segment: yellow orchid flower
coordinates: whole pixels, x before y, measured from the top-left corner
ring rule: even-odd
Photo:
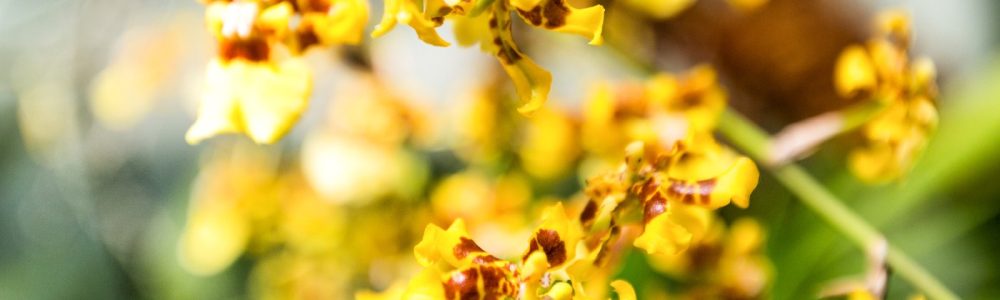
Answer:
[[[199,109],[198,118],[186,135],[187,142],[194,144],[216,135],[228,133],[243,133],[259,144],[271,144],[283,137],[294,125],[306,108],[312,85],[311,71],[296,57],[285,57],[287,52],[299,56],[314,46],[329,46],[339,44],[356,44],[360,42],[362,30],[368,19],[368,6],[365,0],[328,0],[308,1],[239,1],[233,2],[213,1],[206,4],[206,25],[218,42],[218,56],[209,63],[206,75],[206,85]]]
[[[625,163],[616,171],[588,179],[585,192],[590,199],[581,216],[580,222],[590,233],[615,226],[615,219],[630,207],[642,207],[644,219],[643,232],[632,242],[635,246],[655,255],[676,255],[704,236],[711,224],[711,211],[732,203],[745,209],[749,204],[749,196],[758,183],[759,172],[754,162],[718,144],[711,134],[726,103],[726,94],[718,85],[715,73],[709,66],[698,66],[681,78],[666,74],[657,75],[642,86],[626,85],[614,96],[607,87],[597,89],[584,115],[584,129],[611,131],[615,130],[626,131],[625,136],[635,141],[625,148]],[[639,205],[622,204],[631,199],[639,199]]]
[[[754,219],[742,218],[736,220],[727,227],[721,221],[712,221],[700,239],[692,243],[687,251],[675,254],[652,255],[648,257],[652,266],[657,270],[679,280],[695,277],[701,278],[698,283],[682,294],[691,297],[699,297],[717,298],[725,295],[737,298],[766,298],[766,290],[772,275],[771,266],[762,250],[765,240],[764,230]]]
[[[687,205],[680,203],[668,201],[661,197],[656,199],[646,200],[643,213],[645,225],[643,233],[634,241],[634,245],[638,248],[646,250],[647,254],[661,254],[676,255],[687,249],[691,243],[698,241],[704,236],[708,228],[712,223],[712,213],[703,207]]]
[[[606,84],[598,85],[593,91],[584,108],[582,131],[585,133],[582,138],[585,149],[606,159],[613,158],[617,160],[628,142],[641,141],[650,145],[656,144],[662,147],[670,148],[678,141],[689,138],[694,135],[705,136],[714,129],[721,113],[725,107],[727,95],[718,83],[715,71],[708,65],[699,65],[680,76],[664,73],[655,75],[643,83],[623,83],[616,91]]]
[[[412,0],[386,0],[382,19],[373,32],[372,37],[382,36],[401,22],[407,24],[414,29],[421,40],[435,46],[450,46],[448,42],[441,38],[436,29],[447,18],[455,18],[456,36],[460,44],[467,46],[479,41],[482,50],[496,56],[505,71],[512,79],[521,101],[517,111],[526,114],[535,111],[546,102],[551,87],[552,75],[522,53],[513,40],[511,32],[511,15],[514,10],[529,24],[554,31],[581,35],[587,37],[594,46],[602,43],[604,8],[599,5],[578,9],[570,6],[563,0],[509,0],[483,1],[437,0],[424,2]]]
[[[414,253],[419,263],[425,267],[424,271],[412,280],[406,294],[410,297],[422,296],[431,299],[465,299],[469,297],[496,297],[500,296],[515,297],[518,293],[518,289],[516,267],[487,253],[468,237],[464,222],[458,218],[446,231],[432,224],[428,225],[423,238],[414,249]]]
[[[571,222],[567,216],[561,203],[557,203],[547,208],[543,214],[542,223],[532,236],[527,251],[522,257],[523,261],[528,261],[531,257],[537,253],[543,257],[547,263],[547,269],[557,268],[567,266],[567,262],[576,257],[576,245],[580,238],[581,234],[576,224]],[[526,272],[529,277],[531,276],[530,272]]]
[[[925,147],[928,138],[937,126],[937,112],[933,103],[937,93],[934,81],[935,73],[933,63],[926,59],[919,59],[911,63],[908,56],[910,39],[909,18],[900,11],[889,11],[879,15],[877,27],[880,37],[869,42],[867,46],[853,45],[844,50],[836,63],[835,76],[835,86],[839,94],[845,97],[853,97],[883,103],[885,107],[862,127],[863,144],[852,152],[849,159],[851,171],[865,182],[877,183],[896,179],[904,175]]]
[[[190,202],[188,217],[178,245],[177,254],[182,266],[191,273],[201,275],[213,275],[225,269],[245,252],[255,237],[254,226],[275,213],[277,203],[274,193],[275,175],[269,164],[272,158],[266,153],[249,146],[234,145],[230,147],[220,148],[205,165],[197,177]]]
[[[568,217],[560,202],[545,209],[541,223],[530,238],[526,252],[516,261],[502,260],[486,252],[469,237],[463,219],[458,219],[446,230],[432,224],[427,226],[422,239],[413,249],[418,262],[425,268],[418,275],[411,279],[404,295],[408,299],[453,299],[480,298],[491,299],[500,298],[523,299],[590,299],[577,282],[586,275],[568,267],[578,263],[591,264],[596,253],[576,253],[582,235],[578,222]],[[627,297],[635,293],[626,282],[617,282],[611,285],[621,296]]]
[[[726,104],[726,94],[718,85],[714,69],[706,65],[699,65],[690,70],[687,74],[679,79],[669,74],[660,74],[655,76],[647,82],[646,95],[654,113],[663,113],[669,115],[679,115],[689,123],[689,131],[702,132],[708,132],[714,129],[719,117]]]

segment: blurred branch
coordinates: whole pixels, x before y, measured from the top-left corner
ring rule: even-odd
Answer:
[[[882,234],[849,209],[802,168],[794,163],[782,166],[764,165],[772,174],[807,206],[854,243],[867,252],[884,241]],[[731,110],[726,110],[720,120],[719,129],[722,134],[729,139],[734,146],[740,149],[757,161],[766,161],[770,158],[771,139],[766,133],[744,117]],[[889,244],[887,260],[894,272],[904,278],[933,299],[959,299],[956,295],[901,250]]]
[[[789,125],[773,136],[770,150],[766,162],[772,165],[780,165],[792,162],[813,150],[819,145],[841,134],[853,131],[864,125],[884,111],[888,107],[885,101],[874,99],[871,101],[864,101],[840,110],[824,113]]]

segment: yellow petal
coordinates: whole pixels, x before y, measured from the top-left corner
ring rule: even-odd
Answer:
[[[901,10],[888,10],[882,12],[876,17],[878,30],[880,33],[888,36],[894,40],[894,42],[903,43],[903,47],[910,41],[910,19],[907,13]]]
[[[840,55],[836,63],[835,76],[835,86],[838,93],[842,96],[849,97],[861,91],[872,91],[877,83],[875,68],[870,57],[864,47],[853,45],[845,49]]]
[[[552,286],[543,296],[544,299],[559,300],[571,300],[573,296],[574,292],[573,287],[569,283],[560,281],[552,285]]]
[[[489,30],[488,21],[490,18],[490,14],[480,14],[476,16],[470,16],[455,18],[453,20],[454,33],[457,43],[463,47],[467,47],[479,43],[483,45],[489,45],[491,37]]]
[[[898,177],[899,173],[899,169],[898,165],[894,163],[895,160],[892,149],[888,144],[880,143],[869,145],[858,148],[852,151],[849,157],[849,165],[854,174],[863,181],[870,183],[880,183]]]
[[[548,94],[551,87],[552,78],[550,73],[535,64],[533,60],[525,56],[523,56],[512,65],[504,63],[502,58],[501,61],[505,71],[513,80],[521,100],[517,110],[523,114],[527,114],[533,112],[542,107],[547,100]]]
[[[646,93],[654,112],[663,112],[669,115],[682,115],[688,124],[688,130],[699,132],[708,132],[714,129],[720,115],[725,108],[727,95],[718,84],[715,70],[707,65],[700,65],[690,70],[683,78],[678,79],[668,74],[660,74],[649,80],[646,85]],[[661,128],[656,131],[663,131]]]
[[[615,292],[618,296],[618,300],[633,300],[637,299],[635,291],[631,284],[626,281],[622,280],[615,280],[610,283]]]
[[[289,22],[294,13],[293,8],[289,2],[282,2],[271,6],[270,6],[263,10],[258,16],[255,22],[259,27],[267,29],[274,39],[281,40],[287,34]]]
[[[211,33],[214,37],[218,38],[222,38],[223,18],[226,10],[227,4],[220,2],[213,2],[206,6],[205,17],[205,23],[209,33]]]
[[[369,8],[366,0],[343,0],[335,2],[329,12],[319,13],[308,13],[304,15],[303,24],[310,24],[320,42],[324,45],[346,44],[355,45],[361,42],[364,28],[368,21],[369,13]]]
[[[447,239],[447,233],[439,227],[433,224],[428,224],[425,229],[422,239],[414,248],[414,254],[420,264],[426,267],[432,266],[437,262],[443,259],[441,249],[445,249],[452,245],[444,240]],[[464,223],[460,218],[453,223],[452,228],[459,228],[464,227]]]
[[[528,281],[538,281],[550,267],[546,256],[543,251],[535,251],[527,254],[526,258],[522,258],[521,269],[523,279],[524,278]]]
[[[243,83],[247,86],[260,88],[247,88],[242,95],[241,108],[243,113],[245,128],[249,136],[257,143],[274,143],[290,130],[307,106],[312,83],[311,74],[305,64],[299,61],[293,60],[282,64],[275,70],[256,70],[259,74],[249,75]]]
[[[753,219],[749,218],[742,218],[735,221],[730,227],[730,232],[728,237],[727,246],[725,250],[731,253],[743,255],[749,254],[760,248],[765,239],[764,235],[764,231],[759,223]]]
[[[687,229],[671,220],[668,213],[663,213],[651,219],[645,226],[644,232],[632,242],[635,247],[646,250],[647,254],[662,254],[675,255],[688,248],[692,239],[692,234]]]
[[[604,18],[604,8],[600,4],[581,9],[575,8],[569,5],[563,0],[512,0],[510,2],[525,21],[534,26],[566,33],[577,34],[590,39],[590,45],[600,45],[603,41],[602,33]]]
[[[936,97],[937,89],[935,81],[936,75],[936,69],[934,63],[928,58],[918,58],[911,66],[912,70],[911,83],[911,88],[921,94],[923,94],[929,97]]]
[[[551,85],[552,78],[550,73],[540,67],[531,59],[521,53],[512,39],[510,14],[509,9],[503,1],[497,1],[494,5],[494,10],[489,21],[491,35],[493,39],[491,43],[484,45],[484,49],[494,54],[498,59],[506,72],[512,79],[520,99],[518,111],[524,114],[530,113],[540,108],[546,102]]]
[[[403,296],[399,299],[418,300],[432,300],[445,299],[445,292],[440,279],[442,274],[433,268],[425,268],[412,279],[411,279],[403,293]]]
[[[575,257],[576,246],[581,234],[578,227],[571,220],[566,214],[560,201],[555,204],[547,208],[543,214],[542,223],[534,233],[529,243],[529,248],[523,256],[524,259],[528,259],[532,255],[536,253],[543,253],[550,268],[554,268],[562,266]]]
[[[186,139],[189,144],[196,144],[207,138],[220,134],[241,132],[242,128],[242,116],[238,108],[238,101],[230,87],[230,75],[226,68],[218,60],[214,60],[209,65],[206,75],[206,90],[200,102],[197,120],[186,133]]]
[[[249,62],[237,59],[228,63],[213,60],[210,64],[206,75],[207,85],[199,110],[198,118],[189,130],[186,137],[189,143],[194,144],[217,134],[241,132],[245,133],[260,145],[274,143],[290,130],[307,106],[311,85],[311,74],[303,62],[296,60],[289,60],[279,65]]]
[[[711,195],[711,203],[710,207],[719,207],[730,201],[742,208],[749,207],[749,196],[756,186],[758,182],[759,172],[755,164],[748,158],[744,157],[740,157],[728,172],[719,178],[716,184],[715,190]]]
[[[710,210],[704,207],[691,205],[687,205],[675,203],[669,207],[670,220],[675,223],[685,228],[692,236],[692,242],[697,242],[705,238],[715,221],[714,213]]]
[[[371,37],[378,37],[383,35],[393,28],[399,22],[405,23],[414,29],[421,40],[432,45],[445,47],[451,45],[439,36],[436,31],[437,23],[425,17],[419,6],[417,1],[409,0],[386,0],[382,20],[375,28]]]
[[[414,254],[421,265],[429,267],[439,262],[443,262],[455,268],[471,264],[482,264],[495,262],[499,259],[487,253],[469,237],[463,219],[457,219],[446,231],[430,223],[426,228],[421,242],[414,248]]]
[[[749,197],[758,182],[759,172],[753,161],[746,157],[737,155],[718,145],[710,135],[703,135],[699,137],[694,137],[685,151],[675,155],[667,170],[667,179],[660,187],[670,201],[676,201],[687,204],[701,205],[714,209],[724,206],[732,202],[741,207],[747,207],[749,203]]]

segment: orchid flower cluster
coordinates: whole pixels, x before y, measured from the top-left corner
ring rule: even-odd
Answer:
[[[312,87],[311,72],[300,58],[307,50],[345,44],[352,45],[359,44],[370,12],[366,0],[283,0],[211,1],[206,2],[206,17],[209,30],[215,38],[219,49],[216,57],[208,64],[206,88],[199,111],[199,117],[187,132],[187,142],[194,144],[218,134],[231,133],[244,133],[259,144],[275,143],[291,129],[307,106]],[[380,37],[401,21],[413,28],[420,39],[429,44],[442,47],[450,45],[435,31],[446,19],[454,20],[458,42],[466,46],[479,43],[483,51],[494,54],[513,81],[521,100],[518,111],[529,113],[541,107],[547,99],[552,79],[550,74],[521,52],[512,38],[512,14],[516,13],[530,25],[560,32],[583,35],[594,45],[601,44],[604,9],[600,4],[580,10],[570,6],[563,0],[442,1],[386,0],[382,20],[371,35]]]
[[[911,37],[909,19],[904,13],[897,11],[888,11],[879,16],[877,26],[878,37],[872,39],[865,45],[853,45],[843,50],[836,64],[835,82],[838,93],[846,97],[881,103],[884,107],[880,113],[862,127],[863,144],[856,149],[849,158],[851,168],[858,177],[868,182],[878,182],[897,179],[906,173],[925,146],[929,136],[937,126],[937,110],[934,105],[937,94],[935,79],[936,72],[933,62],[925,57],[911,62],[909,56]]]
[[[514,13],[530,26],[585,36],[595,46],[602,42],[604,7],[574,8],[562,0],[386,0],[382,17],[371,36],[382,36],[399,23],[411,26],[421,41],[436,46],[449,46],[436,29],[451,20],[459,45],[479,44],[482,50],[495,56],[514,85],[515,97],[507,97],[497,83],[485,87],[468,102],[457,127],[458,142],[448,149],[465,168],[450,174],[431,169],[432,160],[418,155],[434,152],[424,141],[426,114],[388,91],[374,74],[358,72],[360,94],[329,112],[330,124],[306,136],[300,153],[285,157],[243,145],[222,147],[208,159],[198,179],[178,251],[183,266],[196,274],[216,274],[247,255],[260,259],[253,266],[261,298],[336,298],[362,277],[377,282],[378,290],[355,293],[357,299],[597,299],[615,295],[620,299],[637,299],[635,288],[615,273],[625,256],[637,248],[655,270],[688,285],[687,289],[667,293],[684,297],[749,299],[766,297],[773,271],[763,252],[766,235],[761,225],[748,218],[726,224],[715,212],[730,205],[746,209],[760,176],[755,162],[722,144],[713,135],[729,99],[714,68],[700,64],[681,74],[659,73],[642,82],[596,84],[579,115],[545,105],[553,77],[519,49],[511,32]],[[258,144],[276,143],[292,128],[308,105],[313,78],[302,57],[308,50],[361,43],[370,8],[364,0],[245,0],[241,1],[205,1],[207,24],[219,50],[206,71],[207,83],[196,120],[187,133],[188,143],[197,143],[223,133],[242,133]],[[901,176],[919,152],[936,123],[934,69],[928,60],[908,61],[910,30],[903,15],[886,15],[881,23],[879,39],[845,49],[836,65],[836,89],[842,96],[883,103],[886,109],[863,127],[864,143],[850,156],[850,166],[861,178],[873,181]],[[571,197],[545,195],[537,186],[580,173],[579,187]],[[730,1],[753,8],[763,1]],[[503,245],[480,237],[499,237]]]
[[[678,260],[689,247],[717,242],[720,228],[711,211],[732,203],[742,207],[749,206],[749,195],[757,184],[758,172],[753,162],[726,149],[711,138],[712,123],[725,104],[725,94],[717,85],[712,69],[702,66],[679,79],[665,73],[652,79],[636,101],[642,102],[632,121],[654,118],[675,118],[674,123],[667,121],[644,123],[649,126],[680,126],[685,129],[677,140],[651,136],[648,144],[640,140],[627,146],[624,160],[618,169],[588,179],[583,192],[584,204],[574,219],[559,201],[547,207],[519,256],[513,259],[502,259],[487,252],[471,238],[465,221],[459,217],[446,229],[433,224],[427,226],[421,241],[413,251],[423,270],[408,281],[380,294],[361,294],[374,299],[592,299],[603,296],[610,286],[621,299],[633,299],[635,294],[628,282],[611,279],[614,264],[632,246],[642,249],[650,256]],[[747,273],[745,269],[721,271],[732,278],[731,292],[752,297],[761,295],[767,278],[766,264],[757,254],[748,268],[744,257],[759,249],[759,230],[741,230],[736,236],[753,240],[745,242],[733,241],[735,252],[718,262],[723,270],[737,263],[754,271]]]

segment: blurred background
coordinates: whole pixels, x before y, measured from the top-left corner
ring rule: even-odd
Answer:
[[[555,112],[528,119],[507,112],[513,107],[479,105],[479,98],[511,94],[510,84],[492,57],[473,48],[439,48],[422,44],[408,27],[356,46],[310,52],[307,58],[315,75],[310,108],[289,135],[276,145],[256,146],[241,136],[227,136],[191,147],[183,135],[193,121],[205,67],[216,47],[203,24],[204,6],[193,0],[0,0],[0,299],[110,299],[124,298],[219,299],[256,297],[344,298],[358,290],[387,288],[393,280],[413,273],[411,248],[427,223],[447,224],[455,217],[474,218],[483,203],[463,204],[461,199],[490,197],[489,214],[474,231],[476,237],[496,237],[482,246],[491,251],[516,254],[521,249],[502,242],[528,239],[519,225],[531,221],[543,203],[575,197],[591,166],[582,154],[531,139],[535,136],[577,136],[582,105],[596,83],[643,80],[643,68],[679,72],[703,62],[714,65],[735,109],[773,133],[793,122],[852,104],[835,96],[832,82],[833,64],[843,47],[871,37],[871,18],[882,8],[901,8],[911,13],[915,38],[912,54],[933,58],[938,68],[940,127],[911,174],[900,182],[870,187],[856,180],[845,167],[845,157],[856,137],[847,134],[832,141],[801,163],[846,203],[965,299],[1000,298],[1000,217],[1000,186],[994,183],[1000,171],[1000,27],[996,1],[894,1],[772,0],[753,11],[736,10],[724,1],[701,0],[669,19],[657,18],[627,5],[606,1],[605,37],[612,46],[592,47],[579,38],[516,27],[520,46],[555,77],[549,105]],[[765,252],[775,270],[767,299],[811,299],[828,281],[864,271],[864,254],[803,206],[765,171],[748,209],[724,208],[723,218],[755,217],[767,233]],[[664,278],[640,256],[630,256],[619,272],[647,296]],[[888,299],[904,298],[914,293],[913,287],[893,275]],[[381,15],[381,3],[374,1],[367,34]],[[531,156],[568,157],[568,162],[532,161]],[[448,23],[439,32],[452,41]]]

